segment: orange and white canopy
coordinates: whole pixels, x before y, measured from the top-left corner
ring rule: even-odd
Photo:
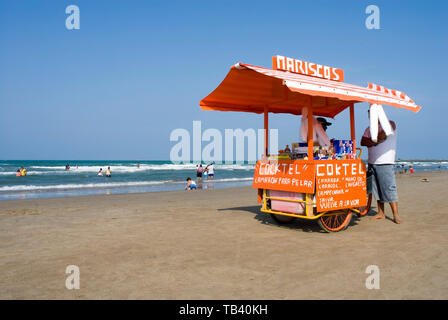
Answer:
[[[389,105],[417,112],[422,108],[417,105],[404,93],[394,90],[387,89],[381,86],[370,84],[367,88],[340,82],[283,71],[276,70],[239,63],[232,67],[222,83],[211,93],[200,102],[200,106],[204,110],[235,111],[259,113],[263,113],[267,105],[268,112],[279,113],[286,113],[300,115],[303,107],[312,106],[314,115],[330,117],[332,118],[354,103],[361,102]]]

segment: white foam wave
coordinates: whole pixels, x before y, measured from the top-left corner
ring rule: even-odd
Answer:
[[[129,182],[120,182],[100,183],[78,184],[71,184],[49,185],[26,185],[6,186],[0,187],[0,192],[27,191],[37,191],[60,190],[85,189],[88,188],[96,188],[100,189],[118,187],[133,187],[155,185],[166,184],[170,183],[175,184],[181,184],[186,183],[183,181],[163,180],[165,181],[151,181]],[[245,181],[249,181],[253,179],[251,176],[246,178],[227,178],[211,180],[204,180],[203,183],[218,182],[228,182]]]
[[[253,180],[253,177],[248,177],[246,178],[225,178],[221,179],[207,180],[203,180],[209,182],[211,181],[224,182],[244,181],[248,181]]]
[[[28,171],[30,174],[34,170],[35,174],[60,173],[64,172],[71,173],[77,173],[75,172],[84,173],[88,172],[90,173],[97,172],[101,168],[104,170],[110,166],[112,172],[123,173],[133,173],[145,171],[151,171],[153,170],[158,171],[163,170],[167,171],[180,170],[189,170],[196,171],[196,164],[141,164],[139,168],[135,166],[112,166],[105,164],[106,165],[85,166],[71,167],[70,170],[65,170],[65,167],[61,166],[30,166]],[[242,170],[249,171],[254,169],[255,165],[237,164],[225,164],[221,165],[215,165],[215,170]],[[44,170],[46,171],[39,171]]]
[[[42,186],[36,185],[28,185],[6,186],[0,187],[0,192],[17,191],[27,191],[50,190],[64,190],[73,189],[96,188],[126,187],[154,185],[172,182],[173,181],[142,181],[140,182],[131,182],[109,183],[101,183],[79,184],[72,184],[50,185],[46,185]]]

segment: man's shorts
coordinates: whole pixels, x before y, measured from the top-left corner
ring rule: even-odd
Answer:
[[[373,193],[375,199],[381,202],[398,202],[398,197],[395,178],[394,168],[394,164],[369,164],[367,172],[367,193]]]

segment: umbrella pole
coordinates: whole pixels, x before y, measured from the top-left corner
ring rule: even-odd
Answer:
[[[268,107],[266,104],[264,107],[264,156],[267,157],[268,155],[268,117]]]
[[[309,160],[313,160],[313,117],[312,102],[312,98],[310,97],[308,109],[308,141],[307,139],[308,145],[308,158]]]
[[[312,101],[312,97],[310,95],[309,99],[308,114],[308,119],[307,117],[308,123],[308,158],[309,160],[313,160],[313,119]],[[305,208],[306,216],[310,217],[313,216],[313,205],[312,203],[314,194],[308,194],[307,192],[306,197],[306,203]]]
[[[354,111],[354,104],[351,104],[350,107],[350,123],[351,135],[351,139],[353,142],[353,153],[356,154],[356,143],[355,128]]]

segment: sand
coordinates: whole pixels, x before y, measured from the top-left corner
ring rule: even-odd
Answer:
[[[390,220],[373,221],[368,217],[354,218],[346,231],[331,234],[323,233],[315,222],[298,221],[288,226],[281,226],[259,211],[255,190],[251,188],[223,189],[47,199],[8,201],[0,201],[0,299],[448,299],[448,172],[434,172],[409,175],[397,175],[400,214],[404,223],[398,226]],[[68,290],[65,286],[67,265],[77,265],[80,270],[80,290]],[[368,290],[365,285],[368,265],[377,265],[380,271],[380,290]],[[425,176],[431,181],[427,183],[419,181]],[[391,218],[391,212],[388,206],[385,213]]]

